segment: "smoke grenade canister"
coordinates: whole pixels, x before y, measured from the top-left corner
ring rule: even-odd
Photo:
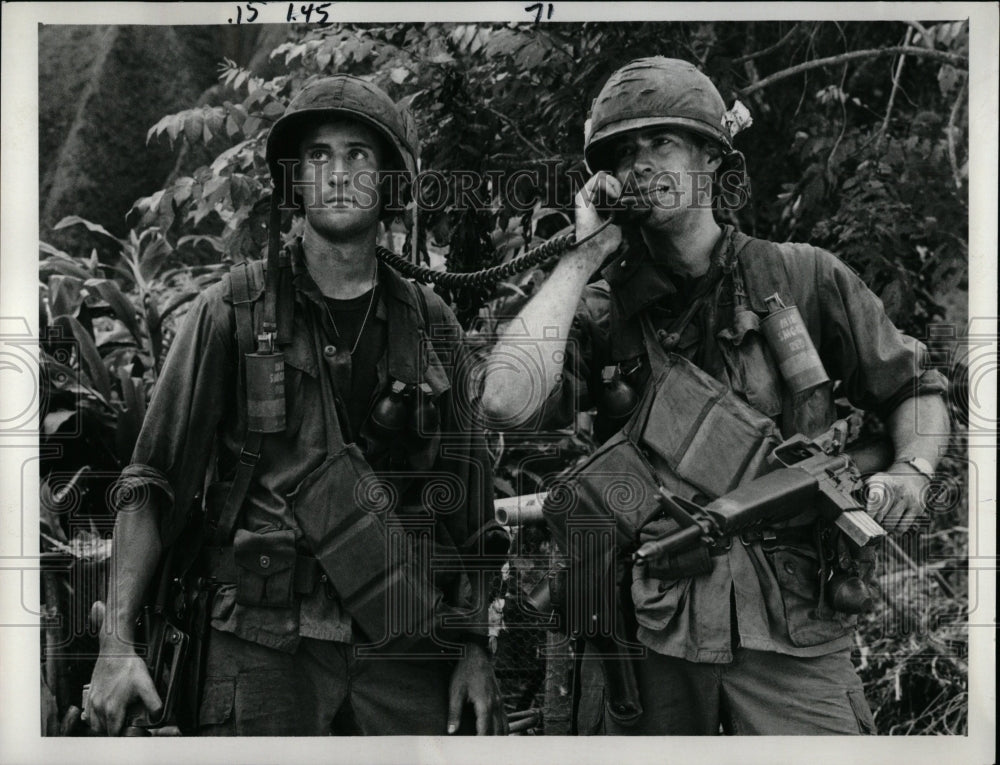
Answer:
[[[778,363],[782,377],[795,397],[802,396],[830,381],[797,307],[793,305],[785,306],[779,295],[775,294],[765,299],[769,313],[760,323],[760,327]]]
[[[247,384],[247,403],[248,425],[250,430],[262,433],[274,433],[284,431],[286,425],[285,412],[284,353],[258,353],[246,354],[245,361]]]

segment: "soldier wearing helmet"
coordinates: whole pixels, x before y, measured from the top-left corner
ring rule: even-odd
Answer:
[[[94,729],[117,736],[136,705],[155,713],[163,703],[132,642],[136,616],[162,553],[170,548],[211,586],[210,620],[196,710],[187,709],[187,731],[204,735],[443,734],[458,731],[463,713],[473,707],[476,733],[503,733],[507,724],[486,649],[488,626],[482,568],[466,566],[491,534],[492,480],[481,432],[472,427],[457,374],[466,352],[456,318],[436,294],[404,279],[375,257],[379,222],[403,202],[390,173],[412,182],[417,148],[413,119],[374,84],[345,74],[307,83],[269,133],[266,150],[273,186],[267,261],[241,264],[194,303],[179,332],[160,376],[132,460],[121,476],[135,501],[118,509],[108,607],[86,712]],[[280,247],[281,208],[302,213],[302,236]],[[205,544],[192,542],[192,517],[204,514]],[[431,572],[429,550],[450,563]]]
[[[576,198],[576,239],[590,238],[564,256],[493,352],[485,374],[483,408],[497,427],[524,428],[530,422],[566,426],[579,408],[596,407],[595,431],[605,442],[579,478],[601,487],[602,475],[629,476],[638,506],[661,486],[700,505],[767,470],[752,448],[799,434],[820,439],[834,423],[833,380],[854,406],[883,415],[895,446],[895,465],[870,479],[883,490],[867,509],[890,533],[907,530],[924,515],[921,498],[949,430],[942,375],[922,367],[922,344],[898,332],[864,282],[832,254],[803,244],[777,244],[749,237],[715,218],[726,189],[746,189],[744,164],[731,139],[750,119],[741,104],[729,110],[712,82],[687,61],[658,57],[635,60],[612,74],[594,101],[585,134],[585,158],[593,175]],[[580,732],[663,734],[823,734],[874,733],[873,718],[850,660],[855,616],[826,607],[819,572],[830,548],[829,529],[810,505],[790,521],[730,539],[698,554],[619,571],[629,637],[643,646],[643,657],[632,661],[642,714],[626,720],[613,705],[581,704]],[[786,306],[796,305],[819,361],[815,380],[806,387],[782,369],[760,328],[776,298]],[[639,197],[648,215],[606,227],[592,200],[598,195]],[[597,491],[579,498],[607,514],[630,500],[618,492]],[[660,519],[643,528],[638,543],[656,536],[674,520]],[[528,343],[545,337],[542,354]]]

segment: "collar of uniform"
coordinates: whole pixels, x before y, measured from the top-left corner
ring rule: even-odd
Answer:
[[[678,293],[678,287],[667,269],[654,261],[637,228],[627,229],[622,245],[615,254],[611,264],[604,268],[601,273],[611,286],[613,299],[623,320],[627,320],[664,297]],[[724,225],[721,234],[712,251],[711,258],[714,263],[725,257],[728,244],[735,231],[730,225]]]
[[[385,385],[385,377],[411,384],[426,381],[436,395],[450,388],[445,372],[431,345],[422,341],[422,311],[416,291],[392,268],[379,261],[378,268],[379,282],[383,288],[380,292],[375,314],[378,319],[388,322],[390,330],[387,334],[387,353],[379,362],[380,384]],[[296,239],[289,247],[290,258],[297,301],[307,299],[317,306],[324,306],[323,295],[306,268],[300,239]],[[314,375],[318,373],[305,333],[297,332],[286,356],[291,364]]]
[[[325,304],[323,295],[306,267],[301,239],[297,238],[289,246],[289,250],[293,275],[293,281],[297,297],[304,296],[308,298],[316,305],[322,308]],[[419,309],[414,303],[409,291],[400,283],[401,278],[390,268],[379,262],[378,267],[378,281],[383,287],[375,308],[375,317],[383,321],[387,321],[389,312],[385,302],[386,298],[403,302],[415,311]]]

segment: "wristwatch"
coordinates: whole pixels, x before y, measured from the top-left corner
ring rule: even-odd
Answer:
[[[894,464],[904,464],[911,467],[929,480],[933,480],[935,476],[935,472],[933,467],[929,461],[920,457],[909,457],[895,460]]]

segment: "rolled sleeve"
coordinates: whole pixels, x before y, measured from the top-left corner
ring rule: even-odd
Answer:
[[[945,394],[948,382],[938,371],[926,368],[926,346],[898,330],[885,313],[882,303],[855,272],[830,253],[816,249],[816,292],[819,297],[821,336],[820,354],[830,376],[841,380],[848,400],[856,407],[883,415],[890,413],[903,401],[913,396]]]
[[[181,324],[156,384],[130,463],[123,472],[121,480],[131,494],[141,496],[144,490],[156,495],[161,541],[165,546],[174,541],[183,529],[193,502],[201,490],[219,426],[235,391],[234,343],[230,305],[223,300],[224,285],[220,283],[195,300]]]
[[[599,349],[607,346],[610,304],[608,283],[600,282],[586,286],[577,306],[567,339],[562,375],[541,406],[539,416],[531,420],[539,430],[551,430],[566,427],[572,424],[578,412],[588,410],[593,406],[592,387],[595,382],[594,376],[600,374]]]

